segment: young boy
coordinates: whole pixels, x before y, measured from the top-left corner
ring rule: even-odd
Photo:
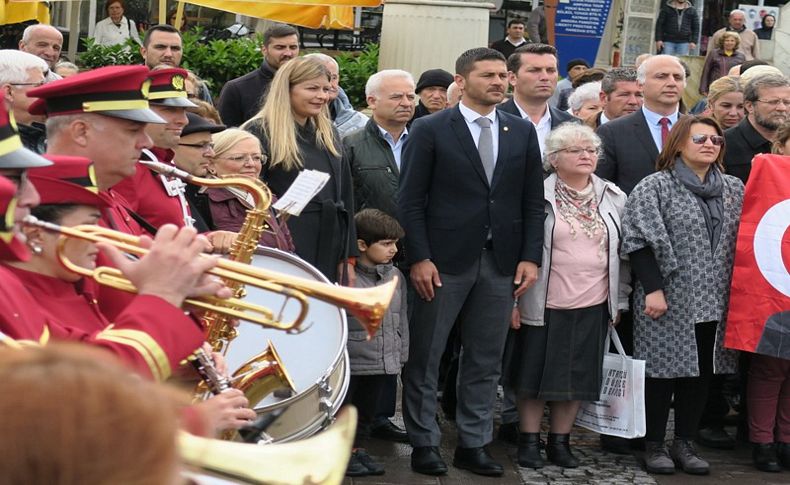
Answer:
[[[397,276],[399,283],[381,327],[374,337],[368,342],[366,330],[351,316],[348,320],[349,331],[347,347],[351,365],[351,378],[345,404],[354,404],[359,410],[359,428],[370,432],[373,437],[385,430],[387,437],[401,432],[403,442],[408,436],[388,419],[395,413],[395,393],[387,392],[388,388],[397,386],[397,377],[408,356],[409,334],[407,316],[406,282],[401,272],[393,266],[392,260],[397,253],[397,241],[405,235],[403,229],[395,219],[376,209],[363,209],[355,217],[359,255],[356,265],[356,287],[371,287],[383,284]],[[361,448],[355,448],[345,475],[350,476],[379,475],[384,473],[384,467],[376,462]]]

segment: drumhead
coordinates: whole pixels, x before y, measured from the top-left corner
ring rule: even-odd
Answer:
[[[230,344],[225,357],[231,373],[265,348],[268,340],[272,341],[296,387],[297,395],[310,389],[331,373],[346,357],[347,327],[345,310],[308,296],[309,309],[302,328],[306,330],[296,335],[280,330],[264,328],[256,324],[242,321],[238,329],[238,336]],[[310,264],[291,254],[275,249],[258,246],[251,264],[255,266],[291,275],[328,283],[327,278]],[[278,314],[282,305],[283,297],[275,293],[247,286],[245,300],[268,307]],[[284,404],[289,400],[270,395],[257,404],[250,403],[256,410],[280,403]],[[286,306],[282,319],[291,322],[298,311],[296,301],[292,301]]]

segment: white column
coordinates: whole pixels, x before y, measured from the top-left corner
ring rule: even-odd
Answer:
[[[453,73],[456,58],[463,52],[471,48],[488,46],[489,12],[494,6],[490,3],[443,0],[387,0],[384,7],[380,47],[379,69],[403,69],[413,74],[415,79],[427,69],[441,68]]]
[[[790,74],[790,4],[787,4],[781,8],[778,22],[773,31],[773,65],[780,69],[786,76]],[[762,48],[765,46],[761,43],[761,57],[767,59],[763,54]]]

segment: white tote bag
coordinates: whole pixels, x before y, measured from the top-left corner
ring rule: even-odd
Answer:
[[[645,371],[645,361],[631,358],[625,354],[616,330],[610,326],[609,336],[618,353],[607,352],[604,356],[603,367],[603,381],[599,400],[594,402],[583,402],[576,418],[575,424],[598,433],[625,438],[636,438],[644,436],[646,431],[644,395]]]

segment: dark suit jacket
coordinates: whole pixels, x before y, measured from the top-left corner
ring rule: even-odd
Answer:
[[[568,121],[579,122],[582,121],[568,113],[549,106],[551,118],[551,128],[553,129],[563,123]],[[511,114],[521,119],[521,114],[512,97],[510,100],[497,106],[498,110]]]
[[[261,108],[270,84],[276,72],[264,60],[260,68],[245,75],[227,82],[222,89],[217,105],[223,124],[229,127],[238,127],[258,113]]]
[[[744,184],[747,182],[750,172],[752,159],[759,153],[771,153],[771,142],[767,140],[759,133],[754,128],[747,117],[742,120],[735,126],[726,130],[724,134],[726,143],[725,145],[726,149],[723,161],[726,173],[740,178]]]
[[[505,274],[513,274],[519,261],[541,263],[544,213],[541,160],[535,130],[531,123],[503,112],[499,112],[499,137],[497,161],[490,187],[472,136],[458,106],[415,121],[402,155],[401,176],[398,198],[401,222],[406,232],[407,256],[411,264],[430,258],[442,273],[457,274],[465,270],[479,258],[490,229],[493,241],[493,250],[499,269]]]
[[[618,186],[628,195],[644,177],[655,172],[655,164],[659,153],[643,113],[641,109],[635,112],[608,122],[598,128],[597,133],[603,142],[603,155],[599,162],[595,174],[614,183]]]

